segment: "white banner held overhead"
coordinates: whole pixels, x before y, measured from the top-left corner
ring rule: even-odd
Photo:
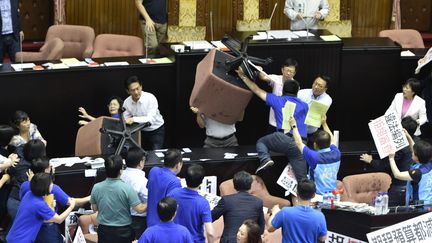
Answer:
[[[432,242],[432,212],[422,215],[399,223],[376,231],[367,234],[367,238],[370,243],[389,242],[406,242],[427,243]]]
[[[388,156],[390,153],[394,152],[394,153],[405,147],[409,145],[408,141],[404,133],[401,125],[400,120],[397,115],[393,111],[372,121],[368,124],[376,146],[381,159]]]

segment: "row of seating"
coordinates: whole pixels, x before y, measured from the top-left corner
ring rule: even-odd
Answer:
[[[23,62],[45,60],[56,60],[62,58],[76,58],[80,59],[94,57],[137,56],[144,55],[144,46],[142,38],[127,35],[105,34],[101,34],[95,37],[95,33],[93,28],[88,26],[70,25],[53,25],[48,29],[44,45],[40,48],[39,52],[18,52],[16,55],[16,62]]]

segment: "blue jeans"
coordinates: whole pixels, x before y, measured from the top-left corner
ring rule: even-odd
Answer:
[[[9,54],[11,62],[14,63],[15,61],[15,57],[16,53],[20,51],[20,46],[19,39],[16,39],[13,33],[12,34],[2,35],[0,33],[0,63],[3,63],[3,59],[4,55],[7,52]]]
[[[292,137],[281,132],[276,132],[262,137],[257,141],[256,148],[260,162],[265,162],[271,159],[269,151],[285,154],[295,173],[297,181],[299,181],[302,179],[307,178],[307,164],[302,154],[297,147],[293,138]]]
[[[44,223],[41,227],[37,236],[35,243],[48,243],[46,242],[53,243],[63,243],[63,238],[60,232],[59,227],[57,224],[52,222],[53,223]]]
[[[9,197],[7,203],[7,207],[9,216],[11,217],[11,224],[12,224],[16,216],[20,203],[21,202],[15,199],[16,198]]]

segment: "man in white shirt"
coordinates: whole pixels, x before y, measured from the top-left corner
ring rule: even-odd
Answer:
[[[291,20],[291,30],[318,29],[318,21],[323,19],[328,16],[329,12],[329,5],[328,0],[285,0],[284,14]]]
[[[127,154],[126,161],[127,168],[123,171],[121,175],[121,179],[132,187],[137,194],[140,201],[145,204],[147,203],[148,194],[147,185],[147,180],[145,176],[145,172],[143,170],[145,162],[145,158],[146,154],[141,148],[133,147],[128,150]],[[146,218],[146,213],[139,213],[131,207],[132,222],[131,226],[135,232],[135,238],[139,239],[141,235],[147,227]]]
[[[311,89],[302,89],[298,91],[297,97],[309,105],[309,109],[312,102],[312,101],[316,101],[321,103],[329,107],[330,107],[332,103],[332,99],[326,92],[329,86],[330,81],[331,81],[330,77],[323,75],[318,75],[314,81]],[[307,128],[308,138],[308,145],[310,139],[313,135],[318,129],[317,127],[309,126],[308,124]]]
[[[272,93],[278,96],[282,96],[284,83],[287,81],[293,80],[298,68],[298,64],[296,60],[289,58],[287,58],[284,62],[281,67],[281,75],[269,74],[271,75],[266,75],[259,71],[259,78],[264,81],[268,83],[272,88]],[[276,122],[273,108],[270,108],[269,119],[269,124],[268,133],[272,133],[276,131]]]
[[[153,150],[162,148],[164,143],[164,136],[165,132],[164,127],[164,120],[158,108],[158,102],[155,96],[150,93],[142,91],[142,86],[141,81],[135,76],[131,76],[125,82],[125,87],[127,92],[130,96],[124,101],[123,106],[125,110],[123,114],[127,124],[140,123],[144,123],[149,122],[151,125],[142,129],[142,134],[145,140],[145,144],[149,143],[149,146],[144,146],[144,148]]]

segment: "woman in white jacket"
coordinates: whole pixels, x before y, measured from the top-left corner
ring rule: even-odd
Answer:
[[[420,130],[420,126],[427,122],[426,108],[424,99],[422,99],[419,95],[421,91],[421,85],[420,81],[414,78],[409,78],[403,86],[402,93],[397,93],[394,98],[389,108],[387,109],[386,114],[387,114],[393,111],[402,119],[409,116],[416,120],[418,125],[417,129],[414,135],[418,136],[421,134]]]

